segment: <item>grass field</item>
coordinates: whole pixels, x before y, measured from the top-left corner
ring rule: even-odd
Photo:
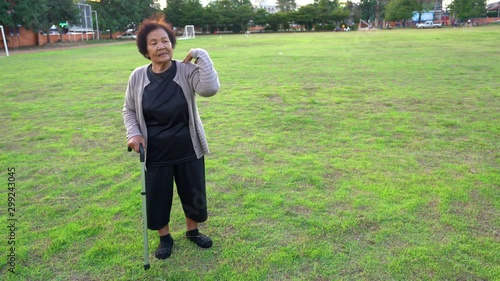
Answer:
[[[201,251],[183,237],[185,225],[179,199],[174,199],[171,228],[175,244],[171,258],[158,262],[152,254],[158,243],[157,233],[149,231],[151,270],[142,270],[142,237],[139,164],[137,154],[127,153],[121,113],[128,76],[134,68],[147,63],[132,42],[23,54],[0,58],[1,182],[1,280],[500,280],[500,144],[500,26],[470,29],[409,30],[333,33],[314,33],[208,36],[178,42],[174,57],[181,60],[191,47],[201,47],[209,51],[220,77],[221,91],[212,98],[197,98],[212,154],[206,157],[209,219],[200,229],[214,239],[214,248]],[[15,197],[9,195],[8,182],[15,182]],[[16,170],[9,180],[8,168]]]

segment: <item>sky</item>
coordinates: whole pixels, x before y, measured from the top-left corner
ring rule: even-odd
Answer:
[[[299,5],[305,5],[310,4],[314,2],[313,0],[295,0],[296,4]],[[443,0],[443,7],[447,7],[452,1],[453,0]],[[500,0],[487,0],[486,2],[487,4],[492,3],[494,3],[500,1]],[[354,0],[351,2],[357,3],[360,1],[358,0]],[[201,0],[204,1],[206,0]]]
[[[301,6],[314,3],[314,0],[295,0],[295,3],[299,6]],[[443,6],[445,7],[450,4],[452,0],[443,0]],[[209,0],[201,0],[202,5],[205,6],[211,1]],[[499,0],[487,0],[487,3],[495,2]],[[356,3],[360,1],[358,0],[353,0],[352,2]],[[274,2],[274,0],[268,0],[265,2]],[[251,0],[253,4],[254,1]]]
[[[296,4],[301,6],[314,3],[314,0],[295,0]],[[446,8],[452,1],[453,0],[443,0],[443,8]],[[205,6],[212,0],[201,0],[202,5]],[[489,4],[490,3],[492,3],[500,1],[500,0],[489,0],[485,1]],[[356,3],[360,1],[358,0],[352,0],[352,2]],[[274,2],[274,0],[267,0],[267,2]],[[251,0],[253,4],[254,1]]]

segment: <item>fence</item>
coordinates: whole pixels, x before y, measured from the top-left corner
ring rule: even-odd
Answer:
[[[7,43],[9,48],[27,47],[38,46],[42,46],[48,44],[48,39],[46,34],[38,33],[33,32],[35,31],[27,30],[21,27],[17,30],[19,31],[11,32],[8,28],[5,32]],[[50,43],[63,42],[73,42],[89,40],[93,40],[97,39],[97,34],[94,32],[87,33],[69,33],[60,35],[58,34],[50,34]],[[123,32],[116,32],[111,35],[111,38],[110,37],[109,33],[101,33],[99,38],[103,39],[114,39]],[[0,42],[0,49],[3,49],[5,44],[2,39]]]

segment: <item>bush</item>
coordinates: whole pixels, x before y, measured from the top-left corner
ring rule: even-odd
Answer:
[[[272,26],[268,25],[262,30],[267,31],[273,31],[273,30]]]

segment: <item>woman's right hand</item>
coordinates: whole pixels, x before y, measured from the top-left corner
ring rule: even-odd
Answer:
[[[134,151],[139,152],[140,143],[141,145],[142,143],[144,150],[146,147],[145,141],[143,137],[144,136],[134,136],[128,140],[127,146],[133,149]]]

